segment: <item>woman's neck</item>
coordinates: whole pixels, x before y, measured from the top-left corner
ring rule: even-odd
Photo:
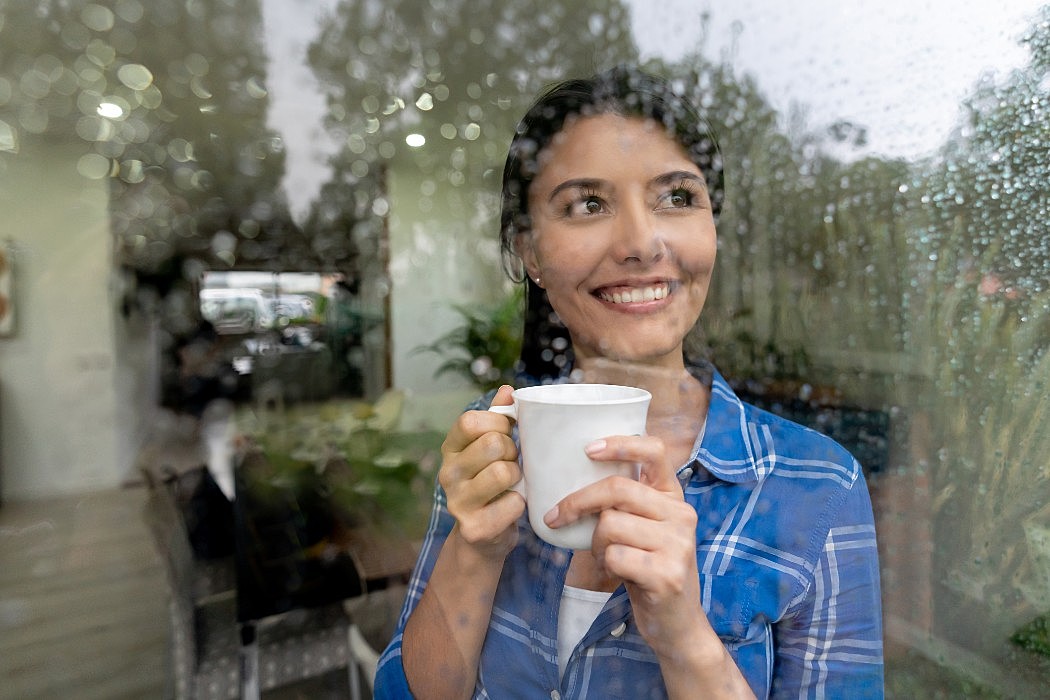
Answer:
[[[683,360],[674,366],[660,366],[599,358],[578,358],[575,369],[581,381],[632,386],[648,390],[652,395],[647,422],[647,434],[658,436],[664,441],[669,459],[676,468],[687,461],[696,438],[706,418],[710,399],[710,389],[687,370]]]
[[[701,404],[705,414],[709,389],[686,369],[684,360],[659,365],[621,360],[612,360],[605,358],[577,358],[573,376],[584,382],[632,386],[649,391],[653,397],[649,416],[668,414],[673,415],[696,408]]]

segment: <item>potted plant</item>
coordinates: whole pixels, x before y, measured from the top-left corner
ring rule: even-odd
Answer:
[[[452,373],[463,377],[483,391],[491,390],[505,383],[513,383],[516,364],[520,356],[522,337],[523,290],[518,286],[514,292],[495,304],[479,306],[456,305],[452,307],[462,321],[432,343],[416,347],[413,353],[432,352],[446,359],[435,372],[435,376]]]
[[[317,405],[288,407],[273,415],[262,416],[247,410],[238,418],[238,431],[245,444],[241,464],[242,474],[254,495],[265,503],[325,503],[344,524],[352,525],[362,521],[384,519],[413,530],[423,521],[418,509],[425,504],[426,479],[418,478],[433,468],[441,438],[435,433],[406,433],[398,431],[397,424],[403,398],[400,392],[390,391],[374,403],[332,401]]]

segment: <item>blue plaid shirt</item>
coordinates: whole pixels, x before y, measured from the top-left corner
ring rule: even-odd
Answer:
[[[711,623],[758,697],[877,698],[884,695],[879,575],[872,509],[860,465],[846,450],[827,437],[741,402],[721,376],[714,372],[708,418],[689,461],[679,472],[686,499],[698,512],[697,557],[703,607]],[[523,517],[518,545],[506,559],[481,657],[475,698],[666,698],[658,661],[634,625],[629,598],[622,585],[613,595],[571,655],[563,678],[559,678],[557,655],[557,612],[571,552],[539,541]],[[377,698],[411,698],[401,661],[403,627],[423,592],[443,542],[454,525],[439,487],[430,523],[395,635],[379,661],[375,690]]]

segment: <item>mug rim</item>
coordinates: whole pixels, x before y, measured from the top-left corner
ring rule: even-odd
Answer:
[[[652,399],[651,393],[647,390],[632,386],[582,382],[580,383],[569,383],[547,384],[524,387],[514,390],[513,395],[514,399],[543,404],[554,405],[612,405],[636,403]],[[567,400],[553,395],[548,398],[544,398],[544,393],[551,392],[557,394],[572,387],[593,387],[631,394],[617,398],[588,398],[584,397]]]

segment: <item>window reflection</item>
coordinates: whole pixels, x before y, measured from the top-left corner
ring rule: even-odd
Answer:
[[[369,309],[344,275],[337,273],[272,273],[247,271],[211,272],[203,274],[198,293],[200,318],[213,330],[219,362],[235,371],[236,379],[231,386],[217,387],[216,397],[250,400],[273,394],[288,402],[326,399],[333,396],[365,397],[365,385],[382,386],[387,378],[377,373],[383,365],[365,357],[383,349],[374,336],[384,323],[382,309]],[[184,366],[179,375],[187,374]]]
[[[42,417],[68,409],[46,395],[66,390],[92,398],[73,402],[71,423],[94,426],[98,413],[128,418],[112,442],[135,445],[147,434],[153,406],[195,407],[202,383],[187,384],[183,368],[218,354],[222,371],[205,370],[205,395],[248,400],[267,384],[293,403],[339,396],[376,398],[392,387],[420,397],[404,421],[441,431],[477,388],[452,371],[435,376],[446,357],[420,351],[456,328],[464,309],[497,307],[512,294],[498,275],[494,198],[505,145],[527,98],[557,78],[639,58],[641,3],[563,2],[537,12],[533,2],[338,1],[295,3],[296,13],[258,0],[74,2],[6,2],[0,10],[0,200],[9,223],[0,234],[11,269],[18,327],[0,343],[3,435],[0,480],[5,502],[70,490],[38,446],[54,438]],[[773,105],[762,77],[744,70],[747,56],[712,50],[722,43],[696,36],[696,53],[650,60],[652,70],[673,76],[720,135],[728,182],[717,273],[696,343],[747,396],[848,442],[870,471],[882,552],[891,695],[982,687],[1020,696],[1048,678],[1045,614],[1050,610],[1050,432],[1047,428],[1050,320],[1048,208],[1050,11],[1034,2],[1022,38],[1026,61],[1009,74],[973,78],[953,131],[921,158],[880,154],[868,148],[874,135],[856,114],[817,119]],[[294,58],[313,86],[318,123],[276,117],[273,48],[292,19],[311,25]],[[110,446],[100,459],[125,472],[75,473],[75,484],[118,484],[134,461]],[[495,378],[506,370],[485,353],[459,359]],[[293,157],[314,173],[307,188],[289,172]],[[303,130],[315,134],[315,153],[293,153]],[[715,7],[702,27],[721,28]],[[486,337],[469,348],[504,347]],[[49,290],[69,285],[61,301]]]

